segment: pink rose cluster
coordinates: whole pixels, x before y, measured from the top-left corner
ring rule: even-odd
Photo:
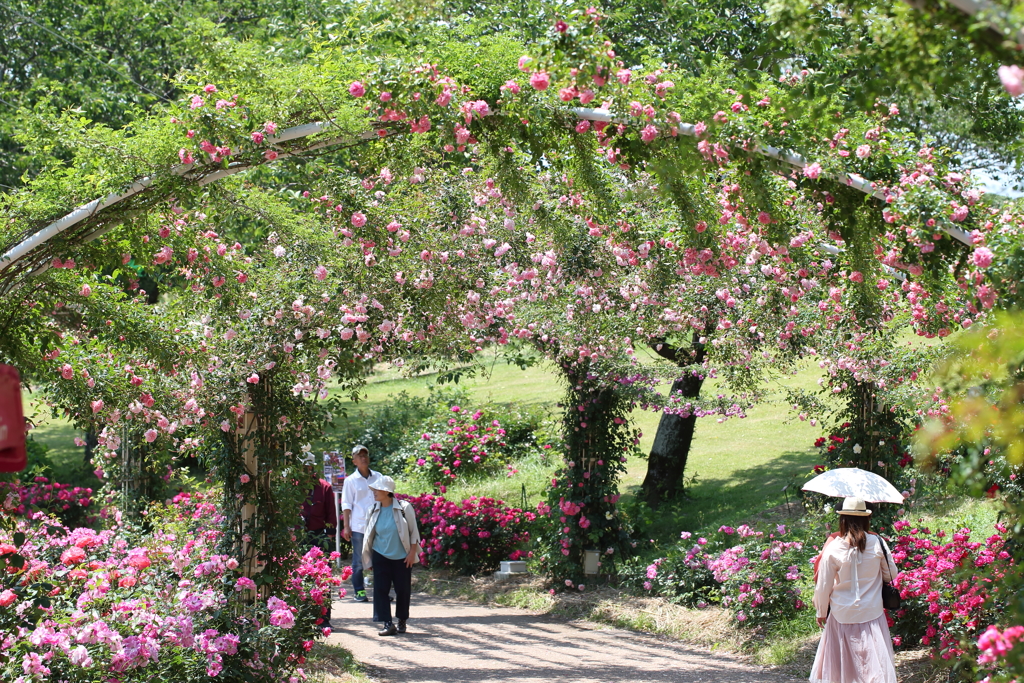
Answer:
[[[421,452],[414,462],[416,467],[428,474],[434,480],[435,487],[441,486],[465,473],[484,469],[495,449],[500,449],[505,446],[503,439],[505,432],[498,420],[486,420],[481,410],[471,412],[458,406],[451,406],[450,415],[443,423],[438,423],[430,431],[422,433],[418,446]]]
[[[330,633],[322,617],[339,579],[333,576],[330,557],[315,547],[302,557],[281,558],[292,567],[268,602],[253,603],[254,580],[242,574],[239,560],[217,552],[224,540],[224,515],[201,494],[180,494],[170,503],[151,506],[148,516],[154,523],[153,532],[132,526],[118,516],[117,529],[66,528],[52,518],[18,519],[0,531],[0,551],[9,569],[0,580],[0,645],[7,656],[0,660],[0,680],[115,680],[132,683],[165,678],[168,661],[183,671],[204,671],[209,678],[231,671],[249,681],[281,681],[295,675],[314,639]],[[44,596],[50,601],[46,610],[29,607]]]
[[[54,515],[66,523],[73,524],[89,524],[93,518],[93,492],[92,488],[75,486],[53,482],[42,476],[37,476],[29,482],[0,482],[0,501],[11,500],[14,504],[6,508],[8,513],[19,516],[33,516],[41,512],[47,514]]]
[[[932,646],[939,657],[947,660],[960,658],[967,654],[977,656],[980,663],[990,649],[981,648],[982,644],[991,643],[991,638],[978,642],[979,652],[965,652],[963,645],[978,638],[982,625],[993,623],[999,619],[998,605],[1015,597],[1008,594],[1003,579],[1018,572],[1011,555],[1006,549],[1007,531],[1005,526],[997,524],[995,533],[982,540],[972,540],[973,531],[965,527],[948,536],[943,531],[935,531],[900,520],[894,526],[899,535],[892,548],[892,558],[901,571],[893,585],[901,591],[905,607],[891,614],[893,634],[908,644],[917,642]],[[915,603],[924,605],[923,615],[906,607]]]
[[[801,542],[782,540],[787,531],[782,524],[767,532],[757,530],[746,524],[735,527],[723,525],[718,530],[720,536],[709,541],[701,536],[691,547],[681,546],[667,557],[659,558],[634,575],[635,584],[646,592],[664,596],[692,606],[702,607],[717,601],[730,610],[737,621],[745,627],[767,626],[791,616],[805,607],[800,597],[799,582],[803,575],[801,567],[807,564],[807,555]],[[690,541],[694,536],[691,532],[681,532],[682,541]],[[743,544],[733,545],[738,535]]]
[[[517,560],[533,555],[522,548],[530,541],[532,524],[537,517],[534,513],[510,506],[501,500],[483,497],[472,497],[457,503],[438,496],[424,494],[416,497],[398,496],[413,504],[420,528],[423,552],[420,559],[426,566],[445,567],[467,574],[496,569],[503,560]]]

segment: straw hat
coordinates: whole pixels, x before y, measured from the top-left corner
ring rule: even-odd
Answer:
[[[863,499],[855,498],[845,498],[842,508],[836,512],[841,515],[860,516],[869,516],[873,513],[867,509],[865,501]]]

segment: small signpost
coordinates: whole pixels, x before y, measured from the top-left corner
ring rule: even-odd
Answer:
[[[7,365],[0,365],[0,472],[21,472],[27,465],[26,438],[25,423],[21,396],[20,375],[15,367]]]

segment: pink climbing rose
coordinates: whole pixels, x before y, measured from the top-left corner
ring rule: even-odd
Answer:
[[[998,74],[1003,86],[1011,96],[1016,97],[1024,94],[1024,69],[1016,65],[1007,66],[999,66]]]
[[[358,81],[354,81],[349,87],[349,93],[354,97],[363,97],[366,91],[364,85]]]
[[[546,90],[550,84],[550,78],[546,71],[539,71],[532,74],[530,78],[530,84],[535,90],[542,91]]]
[[[985,247],[978,247],[973,252],[971,256],[971,263],[978,268],[986,268],[991,265],[994,255],[992,251]]]

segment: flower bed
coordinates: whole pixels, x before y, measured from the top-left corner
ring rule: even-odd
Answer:
[[[275,682],[303,676],[301,666],[314,638],[330,633],[322,617],[332,586],[340,582],[332,576],[327,556],[315,548],[295,561],[287,582],[273,595],[256,587],[261,578],[243,576],[236,560],[218,553],[223,518],[201,496],[179,496],[169,505],[149,508],[154,534],[125,525],[99,531],[84,528],[70,529],[51,519],[15,520],[0,535],[0,665],[0,679],[19,682],[54,680],[69,682],[171,680],[179,682],[219,679]]]
[[[463,474],[485,469],[495,449],[501,449],[505,444],[503,440],[505,431],[497,419],[485,419],[482,410],[471,412],[457,405],[449,407],[449,417],[428,424],[415,448],[413,463],[438,489]]]
[[[518,560],[532,554],[523,548],[530,540],[530,527],[535,519],[534,513],[507,506],[502,500],[472,497],[458,503],[428,493],[415,497],[399,495],[412,504],[416,512],[423,540],[421,560],[425,566],[445,567],[464,574],[473,574],[497,569],[501,560]]]
[[[796,612],[806,607],[800,598],[799,580],[805,576],[808,554],[800,541],[782,540],[788,533],[782,524],[767,533],[743,525],[735,529],[724,525],[710,540],[703,537],[694,538],[690,532],[681,532],[682,543],[668,556],[648,564],[631,562],[624,567],[621,576],[625,585],[647,594],[662,596],[686,606],[701,607],[718,603],[732,611],[738,623],[746,627],[766,627],[793,617]]]

